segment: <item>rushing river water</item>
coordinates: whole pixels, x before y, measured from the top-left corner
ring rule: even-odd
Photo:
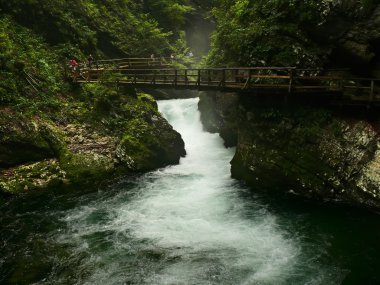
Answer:
[[[303,201],[297,201],[256,193],[230,178],[230,162],[235,149],[226,149],[218,135],[203,132],[197,109],[197,99],[159,101],[159,108],[172,125],[182,134],[188,155],[176,166],[169,167],[136,177],[130,177],[94,191],[73,191],[66,193],[51,193],[14,200],[1,207],[0,226],[0,284],[232,284],[380,284],[380,216],[351,210],[314,206]]]

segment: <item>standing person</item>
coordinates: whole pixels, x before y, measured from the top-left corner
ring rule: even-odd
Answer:
[[[78,67],[78,63],[75,58],[73,58],[69,61],[69,65],[72,71],[73,72],[77,71]]]
[[[75,58],[72,58],[69,62],[69,66],[70,66],[73,79],[73,81],[75,81],[79,73],[78,68],[78,63]]]
[[[92,66],[94,59],[92,55],[93,54],[90,54],[87,59],[89,69],[90,68],[92,68]]]

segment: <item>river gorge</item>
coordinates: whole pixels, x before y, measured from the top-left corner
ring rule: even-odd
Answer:
[[[375,284],[379,282],[380,250],[380,221],[377,215],[351,208],[317,205],[301,199],[269,195],[259,189],[253,189],[230,177],[230,163],[236,149],[225,147],[220,135],[204,132],[197,107],[198,98],[158,101],[160,112],[181,135],[185,143],[187,155],[179,164],[143,174],[127,176],[95,189],[79,189],[72,191],[52,191],[47,193],[15,198],[1,206],[0,227],[0,284]]]

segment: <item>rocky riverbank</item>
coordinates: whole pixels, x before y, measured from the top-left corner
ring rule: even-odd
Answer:
[[[150,170],[179,162],[180,157],[185,155],[184,143],[181,137],[158,112],[156,103],[153,98],[146,94],[116,96],[114,94],[111,102],[96,102],[92,105],[86,107],[82,106],[70,114],[66,113],[62,120],[38,116],[30,117],[15,113],[10,108],[1,110],[0,114],[0,192],[11,194],[32,192],[45,189],[87,184],[95,185],[105,179],[109,179],[119,175]]]
[[[234,145],[230,138],[237,138],[237,148],[236,153],[231,163],[232,176],[245,181],[257,189],[274,189],[279,193],[289,193],[315,199],[376,209],[380,209],[380,143],[378,131],[379,122],[375,119],[370,119],[359,118],[356,114],[344,115],[327,108],[314,108],[306,106],[296,106],[292,108],[286,104],[274,107],[246,98],[241,98],[235,94],[225,94],[216,93],[201,96],[199,106],[202,113],[202,119],[206,129],[215,132],[220,132],[228,145]]]

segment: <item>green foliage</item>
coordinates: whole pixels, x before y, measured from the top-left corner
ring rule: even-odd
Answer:
[[[39,34],[50,44],[58,47],[56,51],[60,51],[66,56],[71,57],[75,56],[84,61],[83,54],[79,50],[85,54],[92,53],[101,56],[105,54],[111,56],[129,55],[134,56],[146,56],[153,52],[160,55],[169,54],[171,49],[170,44],[170,39],[172,27],[176,30],[183,26],[185,14],[192,9],[188,6],[181,4],[179,0],[166,1],[152,0],[146,5],[149,9],[134,1],[120,0],[99,1],[95,0],[68,0],[64,1],[58,0],[46,0],[42,1],[20,0],[14,1],[0,0],[0,8],[2,12],[13,16],[17,22],[24,26],[30,27],[34,32]],[[167,27],[167,32],[162,32],[161,27]],[[154,18],[145,12],[152,12]]]
[[[171,0],[145,0],[144,3],[144,7],[146,11],[153,15],[161,24],[166,30],[173,31],[178,31],[183,28],[186,20],[185,16],[194,9],[185,3],[185,1]]]
[[[38,111],[42,111],[46,109],[57,108],[59,104],[57,95],[65,89],[65,85],[63,81],[63,73],[61,67],[57,62],[56,57],[52,54],[47,45],[43,43],[43,39],[34,35],[31,31],[16,24],[8,17],[0,17],[0,75],[2,79],[0,82],[0,105],[12,105],[20,112],[34,114]]]
[[[329,6],[329,1],[321,1],[309,0],[305,1],[295,0],[222,0],[217,7],[213,9],[213,14],[217,21],[217,30],[212,39],[212,49],[208,58],[208,64],[217,65],[225,64],[247,66],[259,65],[310,66],[315,65],[321,55],[324,48],[310,41],[308,35],[309,29],[324,22]]]
[[[370,12],[375,8],[379,1],[377,0],[361,0],[362,6],[363,4],[363,10],[364,8],[365,13],[369,13]]]

